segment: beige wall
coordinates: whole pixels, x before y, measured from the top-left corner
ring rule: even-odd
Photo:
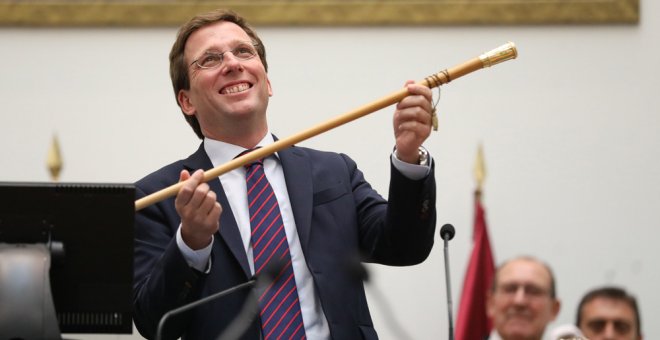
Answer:
[[[656,262],[660,173],[660,120],[659,3],[643,0],[641,24],[631,26],[362,28],[261,28],[259,32],[267,45],[274,95],[271,100],[270,118],[272,130],[282,138],[397,90],[408,78],[417,80],[511,40],[518,45],[520,55],[517,60],[471,74],[443,87],[440,105],[440,130],[426,142],[437,164],[439,226],[452,222],[458,232],[450,247],[454,309],[457,305],[471,246],[473,166],[478,143],[483,142],[488,173],[484,199],[496,261],[526,252],[547,260],[554,267],[563,308],[555,325],[572,322],[577,301],[586,289],[606,283],[623,284],[639,296],[646,339],[660,338],[660,326],[650,322],[660,311],[656,288],[660,283]],[[57,133],[65,160],[62,181],[132,182],[170,161],[187,156],[199,143],[176,107],[168,77],[167,55],[176,29],[1,29],[0,34],[0,161],[0,181],[49,181],[44,159],[53,134]],[[428,261],[413,268],[371,267],[374,284],[383,291],[394,316],[415,339],[446,339],[447,328],[445,285],[442,241],[436,236],[437,244]],[[301,144],[351,154],[378,190],[386,195],[389,153],[392,147],[391,108],[382,111]],[[385,312],[387,306],[369,289],[375,324],[383,339],[396,339]],[[129,339],[122,335],[99,338]]]

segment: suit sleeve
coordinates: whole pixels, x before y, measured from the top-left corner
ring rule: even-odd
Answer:
[[[352,161],[348,160],[347,164],[351,175],[351,181],[358,217],[360,246],[364,261],[397,266],[415,265],[424,261],[428,256],[433,246],[436,220],[436,212],[435,208],[436,194],[434,167],[427,176],[418,180],[411,180],[407,178],[392,166],[388,198],[386,202],[375,198],[375,193]]]
[[[140,333],[147,338],[154,338],[160,320],[165,313],[194,299],[198,294],[195,289],[197,282],[203,275],[189,267],[178,248],[174,237],[179,224],[179,218],[173,207],[173,197],[143,209],[136,214],[135,226],[134,293],[134,314],[136,326]],[[163,334],[166,339],[177,338],[182,334],[187,322],[186,318],[178,317],[167,322]],[[138,182],[136,186],[136,194],[139,198],[145,196],[145,192],[153,192],[158,191],[145,183]]]

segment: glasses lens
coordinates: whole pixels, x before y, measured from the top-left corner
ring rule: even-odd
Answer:
[[[532,284],[505,283],[505,284],[500,285],[499,289],[503,294],[508,296],[512,296],[517,294],[520,289],[525,296],[532,297],[539,297],[544,296],[548,294],[547,290],[539,286]]]
[[[202,57],[197,60],[196,64],[201,68],[212,68],[217,66],[221,64],[223,59],[223,53],[207,52]]]
[[[257,52],[254,46],[249,44],[241,44],[232,50],[232,54],[237,58],[243,60],[251,59],[252,58],[256,56]]]

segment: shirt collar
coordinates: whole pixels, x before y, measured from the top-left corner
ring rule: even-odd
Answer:
[[[208,138],[204,138],[204,148],[214,167],[222,165],[234,159],[238,155],[247,149],[240,146]],[[274,143],[274,139],[272,134],[269,131],[260,142],[254,147],[263,147]],[[279,157],[276,152],[275,155],[278,159]]]

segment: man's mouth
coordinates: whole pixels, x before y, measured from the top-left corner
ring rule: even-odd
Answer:
[[[239,84],[235,84],[230,86],[224,87],[226,88],[221,89],[220,93],[223,94],[232,94],[242,92],[248,90],[252,86],[248,83],[241,83]]]
[[[514,312],[511,312],[507,313],[507,317],[510,319],[525,320],[530,320],[532,317],[529,312],[525,311],[518,311]]]

